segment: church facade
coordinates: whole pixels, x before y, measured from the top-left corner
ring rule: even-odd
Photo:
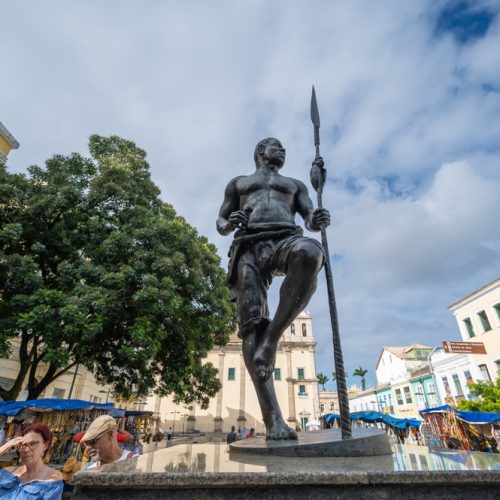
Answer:
[[[241,340],[233,333],[228,344],[213,350],[209,353],[206,360],[218,368],[222,387],[221,391],[211,400],[208,408],[204,410],[196,406],[175,405],[171,398],[148,397],[143,408],[158,416],[163,430],[172,427],[175,433],[197,430],[201,432],[229,432],[232,425],[239,427],[254,428],[257,433],[265,433],[265,428],[254,387],[243,360]],[[320,406],[316,374],[315,355],[316,342],[313,337],[311,315],[303,311],[285,332],[279,344],[273,376],[278,401],[285,421],[294,429],[298,424],[303,430],[310,420],[319,418]]]

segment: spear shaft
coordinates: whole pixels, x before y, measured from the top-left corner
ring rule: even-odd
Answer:
[[[321,226],[321,236],[322,244],[325,254],[325,274],[327,287],[332,334],[334,359],[340,415],[340,422],[342,439],[348,439],[352,437],[351,423],[345,373],[340,337],[337,310],[334,289],[333,278],[326,232],[326,227]],[[326,170],[323,165],[321,169],[313,164],[311,171],[311,180],[317,195],[318,208],[323,208],[322,197],[323,188],[326,180]],[[316,160],[320,155],[319,149],[320,143],[319,131],[320,125],[319,114],[314,86],[313,85],[311,101],[311,117],[314,127],[314,138],[316,153]]]

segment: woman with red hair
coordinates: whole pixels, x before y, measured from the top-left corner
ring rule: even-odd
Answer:
[[[0,469],[0,498],[4,499],[13,498],[38,498],[46,500],[57,500],[61,498],[63,487],[62,474],[44,463],[44,458],[50,448],[52,441],[52,433],[46,425],[40,424],[33,424],[24,429],[22,435],[11,440],[0,447],[0,455],[14,448],[19,452],[21,465]]]

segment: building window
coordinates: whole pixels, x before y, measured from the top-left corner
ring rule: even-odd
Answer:
[[[497,316],[498,320],[500,320],[500,303],[496,304],[492,307],[495,309]]]
[[[306,386],[304,385],[299,385],[299,395],[302,396],[307,395],[306,388]]]
[[[500,360],[496,360],[495,363],[497,371],[497,377],[500,377]]]
[[[300,380],[304,380],[305,378],[304,372],[304,368],[298,368],[297,373],[298,371],[298,379]]]
[[[475,334],[472,323],[470,319],[471,318],[465,318],[463,321],[464,324],[468,333],[469,337],[474,337],[475,335]]]
[[[477,314],[480,319],[484,332],[491,330],[491,326],[485,311],[481,311]]]
[[[483,380],[486,381],[491,381],[491,379],[487,366],[484,364],[478,365],[481,372]]]
[[[281,369],[279,368],[275,368],[274,373],[274,379],[278,381],[282,380],[281,379]]]
[[[335,410],[335,406],[334,402],[331,402],[330,405],[330,411],[334,412],[333,411]]]
[[[467,371],[464,371],[464,375],[466,382],[467,385],[473,384],[474,382],[470,371],[469,370],[465,370]]]
[[[322,402],[320,405],[320,412],[324,412],[324,405]]]
[[[293,322],[290,327],[291,333],[293,335],[295,335],[295,325]]]
[[[228,380],[233,381],[235,380],[235,368],[228,368]]]
[[[60,399],[64,397],[65,391],[64,389],[56,388],[54,388],[52,396],[53,398],[57,398]]]
[[[307,329],[306,324],[302,324],[302,335],[303,337],[307,336]]]
[[[398,405],[403,405],[404,403],[401,391],[400,389],[396,389],[395,391]]]
[[[463,391],[460,380],[459,379],[458,374],[453,374],[452,377],[456,391],[457,395],[459,396],[463,396]]]
[[[402,389],[404,390],[404,394],[406,401],[408,404],[412,403],[412,399],[410,390],[409,386],[406,386]]]

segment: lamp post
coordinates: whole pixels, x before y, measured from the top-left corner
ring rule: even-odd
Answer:
[[[108,391],[103,390],[99,390],[98,392],[104,394],[106,394],[106,398],[105,403],[108,403],[109,396],[111,388],[109,388]]]
[[[77,374],[79,369],[79,363],[77,363],[75,369],[73,376],[72,381],[67,399],[71,399],[75,383]]]

